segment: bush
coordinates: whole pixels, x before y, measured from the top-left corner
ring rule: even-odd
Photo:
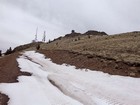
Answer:
[[[38,51],[40,49],[40,45],[38,44],[36,48]]]
[[[77,41],[77,39],[74,40]]]
[[[2,51],[0,49],[0,56],[2,56]]]
[[[78,37],[78,40],[80,40],[80,37]]]
[[[5,53],[5,55],[11,54],[13,52],[11,47],[8,49],[7,50]]]
[[[55,44],[58,45],[58,42]]]
[[[49,40],[48,43],[51,43],[51,40]]]

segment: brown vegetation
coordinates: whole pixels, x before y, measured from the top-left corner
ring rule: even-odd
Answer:
[[[83,54],[87,54],[91,55],[96,56],[107,59],[112,59],[116,61],[116,62],[120,62],[120,61],[128,64],[129,65],[139,66],[140,64],[140,32],[132,32],[130,33],[120,34],[116,35],[104,36],[93,35],[83,36],[77,36],[69,38],[65,37],[60,40],[57,40],[48,44],[42,44],[41,47],[42,49],[53,50],[66,50],[76,52]],[[79,39],[81,40],[78,40]]]

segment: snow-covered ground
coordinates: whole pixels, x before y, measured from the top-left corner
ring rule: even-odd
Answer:
[[[10,104],[8,105],[140,105],[140,80],[139,78],[135,78],[119,76],[114,76],[104,73],[97,71],[93,71],[82,69],[77,69],[73,66],[65,65],[66,64],[60,65],[58,65],[54,63],[49,59],[45,59],[45,58],[42,54],[36,53],[33,51],[29,51],[24,53],[22,53],[24,54],[17,59],[17,60],[21,69],[21,71],[29,72],[33,75],[31,76],[19,76],[18,79],[19,83],[4,83],[0,84],[0,92],[1,92],[8,95],[10,99],[8,103]]]

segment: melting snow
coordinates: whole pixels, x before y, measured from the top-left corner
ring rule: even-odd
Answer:
[[[24,53],[21,57],[17,59],[21,71],[29,72],[33,75],[31,76],[19,76],[18,79],[19,83],[1,83],[0,86],[0,92],[1,92],[8,95],[10,99],[8,103],[8,105],[139,105],[140,103],[140,80],[139,78],[135,78],[119,76],[112,76],[108,74],[96,71],[89,71],[91,70],[86,71],[83,69],[75,69],[75,67],[74,66],[58,65],[54,63],[49,59],[45,59],[44,55],[37,53],[33,51],[29,51]]]

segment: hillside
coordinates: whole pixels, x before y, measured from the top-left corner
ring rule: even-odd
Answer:
[[[79,68],[87,68],[87,69],[103,71],[103,72],[115,75],[122,75],[127,76],[140,77],[140,32],[131,32],[113,35],[107,35],[105,32],[92,31],[88,31],[86,35],[84,32],[84,34],[73,32],[70,34],[65,35],[64,37],[60,37],[46,43],[32,43],[15,48],[15,51],[30,50],[35,50],[37,45],[39,44],[40,46],[40,52],[44,54],[48,57],[52,59],[55,63],[61,64],[65,63],[73,65]],[[105,35],[101,34],[105,33]],[[98,32],[95,34],[93,33]]]
[[[55,55],[51,55],[50,51],[49,54],[44,51],[41,51],[45,54],[50,57],[57,63],[61,62],[73,65],[75,65],[80,68],[87,68],[93,70],[97,70],[105,72],[110,74],[117,75],[123,75],[127,76],[140,77],[140,32],[127,32],[129,33],[125,33],[114,35],[102,35],[104,36],[98,35],[85,35],[70,37],[66,37],[60,38],[50,43],[44,44],[41,45],[41,49],[46,50],[54,50],[51,52],[56,54]],[[65,57],[62,56],[66,55],[65,56]],[[60,53],[65,53],[63,54]]]
[[[68,37],[70,38],[64,37],[58,40],[56,40],[50,43],[46,44],[42,44],[41,47],[42,49],[53,50],[66,50],[74,52],[77,52],[83,54],[87,54],[95,56],[102,57],[108,59],[112,59],[118,62],[121,61],[122,61],[129,64],[135,65],[139,65],[140,63],[140,32],[129,32],[131,33],[126,33],[114,35],[105,36],[91,35],[82,36]]]

